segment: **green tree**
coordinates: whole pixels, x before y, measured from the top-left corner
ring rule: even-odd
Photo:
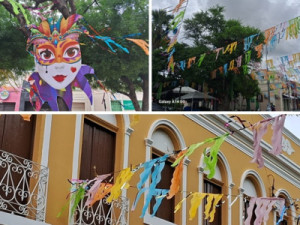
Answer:
[[[0,81],[4,82],[8,79],[12,79],[15,77],[11,74],[20,75],[24,75],[25,72],[32,69],[34,65],[32,58],[25,50],[26,46],[26,39],[23,34],[18,28],[19,27],[18,22],[16,18],[10,16],[9,12],[2,7],[0,7],[0,63]]]
[[[120,38],[115,40],[128,49],[130,53],[119,52],[115,55],[108,51],[103,51],[102,47],[107,48],[106,46],[88,45],[82,46],[83,58],[83,63],[90,65],[94,68],[99,79],[103,81],[108,88],[128,96],[132,101],[136,110],[140,111],[141,109],[137,100],[136,91],[143,91],[143,96],[142,111],[148,110],[149,97],[148,72],[148,57],[139,46],[124,40]],[[148,1],[142,0],[128,0],[124,1],[116,0],[102,1],[99,4],[95,1],[89,1],[81,0],[76,2],[77,9],[77,13],[83,15],[90,25],[99,31],[103,30],[102,36],[121,37],[128,34],[140,33],[142,35],[134,38],[148,39]],[[84,43],[90,42],[90,40],[85,40]],[[86,36],[81,39],[88,39]]]
[[[196,13],[191,19],[184,20],[185,35],[193,44],[192,48],[196,50],[201,49],[206,51],[198,51],[198,54],[194,53],[190,56],[200,56],[200,54],[208,52],[212,53],[213,49],[224,47],[236,41],[238,42],[236,50],[231,53],[233,54],[219,54],[218,60],[216,60],[216,54],[207,54],[200,68],[195,65],[193,66],[194,72],[189,75],[196,75],[199,81],[198,83],[204,82],[207,83],[209,88],[213,90],[213,95],[221,100],[221,104],[219,110],[232,110],[231,101],[240,95],[249,102],[251,98],[255,96],[260,92],[257,81],[252,79],[249,73],[244,71],[242,66],[234,72],[229,70],[227,74],[217,74],[216,78],[211,78],[211,72],[220,67],[228,63],[228,67],[231,60],[234,60],[241,55],[243,55],[243,65],[245,58],[244,44],[243,42],[244,38],[260,33],[259,29],[252,27],[244,26],[237,20],[225,20],[223,13],[224,12],[224,8],[220,6],[216,6],[205,12]],[[261,60],[257,56],[254,46],[262,43],[264,39],[263,35],[259,35],[258,38],[254,38],[253,43],[250,48],[251,52],[251,62],[257,62]],[[250,63],[247,67],[251,66],[251,63]]]

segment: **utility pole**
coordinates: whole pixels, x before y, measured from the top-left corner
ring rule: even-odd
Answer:
[[[270,82],[269,75],[268,71],[269,73],[267,59],[268,53],[267,44],[265,45],[266,47],[266,64],[267,76],[267,80],[268,96],[268,100],[267,111],[271,111],[271,107],[270,94]]]

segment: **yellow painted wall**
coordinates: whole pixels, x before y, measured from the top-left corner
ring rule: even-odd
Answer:
[[[186,145],[188,146],[192,144],[200,142],[208,138],[217,136],[201,127],[189,119],[182,115],[141,115],[138,123],[132,126],[135,131],[132,133],[130,141],[130,162],[133,164],[137,164],[145,161],[145,146],[144,139],[147,137],[151,124],[160,119],[167,119],[174,123],[183,135]],[[232,190],[232,195],[238,195],[242,175],[247,170],[253,170],[257,172],[262,179],[266,189],[267,196],[271,196],[271,189],[272,179],[267,175],[272,174],[275,179],[275,187],[277,190],[284,189],[288,191],[291,196],[299,196],[299,189],[274,173],[265,167],[261,169],[258,169],[256,164],[250,163],[251,158],[227,142],[224,142],[221,148],[222,152],[228,160],[233,178],[234,187]],[[198,150],[191,156],[190,155],[191,162],[188,167],[188,191],[197,191],[198,189],[199,175],[197,169],[201,158],[202,150],[209,145],[207,145]],[[130,216],[131,224],[134,220],[136,224],[143,224],[142,219],[139,218],[142,210],[143,203],[143,199],[141,199],[138,206],[134,212],[131,212]],[[238,200],[233,206],[232,213],[232,225],[239,225],[239,212],[240,206]],[[259,115],[241,115],[241,118],[248,120],[253,123],[263,119],[263,117]],[[129,200],[134,201],[137,191],[133,188],[128,191]],[[272,129],[270,128],[264,139],[271,144]],[[139,174],[135,174],[131,182],[132,185],[136,184],[139,180]],[[196,225],[197,223],[197,218],[190,222],[187,217],[187,224]],[[227,224],[227,216],[222,214],[223,224]],[[224,193],[227,193],[228,184],[224,183]],[[274,224],[272,215],[270,218],[268,224]],[[176,217],[175,223],[180,224],[180,217]],[[295,150],[300,148],[290,141]],[[294,155],[288,157],[296,161]],[[190,207],[190,204],[188,200],[187,209],[188,211]],[[176,198],[181,198],[181,194],[177,194]]]
[[[67,180],[72,177],[73,154],[75,131],[75,125],[76,115],[53,115],[52,124],[50,144],[49,159],[48,163],[50,172],[49,174],[48,197],[47,205],[46,222],[55,225],[64,225],[68,224],[68,207],[65,211],[60,218],[55,218],[67,201],[66,197],[68,194],[70,189],[70,185]]]
[[[53,115],[51,138],[50,142],[49,165],[50,171],[46,222],[55,225],[63,225],[67,224],[68,218],[68,208],[61,218],[56,218],[57,214],[66,203],[66,197],[69,191],[70,186],[67,180],[72,174],[73,155],[76,115]],[[204,140],[208,138],[215,137],[216,135],[205,129],[183,115],[130,115],[131,122],[131,126],[134,130],[130,137],[129,154],[129,165],[136,165],[145,161],[146,153],[145,138],[147,138],[150,127],[156,120],[166,119],[171,121],[180,131],[184,139],[187,146]],[[266,168],[258,169],[256,164],[250,163],[251,158],[225,141],[221,148],[222,153],[224,154],[231,168],[232,178],[235,185],[232,190],[232,195],[239,195],[240,180],[244,171],[251,169],[257,171],[263,181],[266,188],[267,195],[270,196],[270,189],[272,181],[267,175],[271,174],[275,177],[275,189],[284,189],[288,191],[292,197],[296,196],[300,197],[298,188],[289,183],[283,178]],[[116,134],[116,160],[115,171],[119,171],[122,167],[123,163],[125,128],[123,115],[116,115],[117,123],[117,127],[110,127]],[[187,181],[187,191],[198,191],[199,175],[197,169],[199,165],[202,152],[206,144],[189,157],[191,161],[188,166]],[[130,213],[130,224],[138,225],[143,224],[143,220],[139,217],[141,214],[144,200],[142,196],[137,206],[136,210]],[[43,133],[42,125],[43,127],[44,116],[38,116],[37,127],[41,132],[35,136],[35,143],[34,147],[36,152],[41,148]],[[240,204],[238,200],[233,206],[232,211],[232,225],[239,225],[239,214]],[[292,156],[286,156],[299,164],[299,147],[290,140],[293,147],[296,151]],[[136,188],[130,187],[127,193],[131,206],[135,199],[137,192]],[[264,118],[259,115],[241,115],[241,117],[254,123]],[[130,182],[133,187],[138,183],[141,170],[135,174]],[[175,222],[181,225],[181,211],[175,215]],[[227,224],[226,206],[224,206],[223,215],[223,225]],[[268,143],[271,143],[271,128],[264,138]],[[191,221],[187,219],[186,223],[190,225],[197,225],[197,218]],[[106,127],[109,125],[99,119],[95,121],[100,125]],[[176,195],[176,202],[181,201],[181,193]],[[225,181],[224,188],[224,193],[227,193],[227,187],[229,184]],[[187,202],[187,218],[190,205],[190,199]],[[273,216],[271,216],[267,225],[273,224]],[[37,153],[36,157],[39,157]]]

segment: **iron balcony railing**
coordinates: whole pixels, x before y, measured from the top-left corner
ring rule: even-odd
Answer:
[[[7,152],[0,149],[0,210],[6,212],[38,221],[45,222],[45,217],[47,198],[47,193],[49,169],[32,161]]]
[[[107,203],[105,198],[97,202],[91,207],[84,206],[87,198],[86,196],[83,201],[81,201],[77,207],[74,216],[70,221],[69,225],[129,225],[129,200],[125,197],[121,197],[117,200],[110,203]]]

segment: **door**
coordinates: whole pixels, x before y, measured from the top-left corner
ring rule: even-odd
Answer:
[[[32,155],[35,121],[35,116],[32,116],[30,121],[24,121],[20,115],[0,115],[0,150],[4,150],[0,152],[0,157],[3,161],[0,166],[0,197],[7,205],[7,211],[17,214],[21,211],[20,205],[26,205],[28,197],[21,194],[28,192],[30,177],[29,173],[31,170],[27,162],[17,157],[11,156],[7,156],[5,152],[11,153],[23,158],[30,160],[32,159]],[[9,188],[11,192],[6,192]]]
[[[83,140],[82,149],[81,159],[80,174],[80,179],[91,179],[95,178],[97,172],[98,175],[110,173],[114,172],[115,150],[115,141],[116,137],[115,133],[108,130],[104,128],[89,120],[85,119],[84,122]],[[109,218],[108,212],[110,206],[106,204],[103,204],[104,207],[100,210],[97,211],[98,202],[93,205],[93,210],[97,214]],[[82,213],[82,223],[90,223],[92,218],[86,218]],[[93,223],[95,225],[106,224],[107,220],[101,221],[103,222],[98,221]]]
[[[35,115],[31,116],[31,121],[24,121],[20,115],[0,115],[0,149],[27,159],[31,160],[32,158],[33,141],[34,135],[35,119]]]
[[[15,103],[7,102],[2,102],[4,103],[0,103],[0,111],[15,111]]]

